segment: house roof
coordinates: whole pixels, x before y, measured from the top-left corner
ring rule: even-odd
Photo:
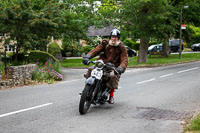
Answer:
[[[105,37],[110,36],[111,31],[115,28],[113,25],[109,25],[109,26],[101,28],[97,28],[94,26],[90,26],[88,29],[88,34],[87,32],[88,36],[92,37],[99,36],[107,36]]]

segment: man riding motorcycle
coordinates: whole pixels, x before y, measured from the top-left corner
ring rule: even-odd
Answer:
[[[108,80],[107,84],[107,87],[111,89],[110,94],[109,101],[107,101],[111,104],[114,104],[114,90],[117,89],[118,89],[118,84],[120,77],[121,74],[124,73],[127,67],[128,63],[128,54],[126,49],[123,44],[124,43],[119,40],[120,38],[120,31],[117,29],[113,29],[111,32],[110,36],[110,40],[103,40],[100,45],[99,45],[88,53],[87,55],[83,57],[83,64],[88,65],[89,65],[89,60],[94,57],[98,55],[103,52],[103,54],[101,54],[97,60],[102,60],[106,63],[111,62],[109,63],[113,63],[115,68],[119,75],[115,74],[113,70],[110,74],[109,82]],[[84,76],[87,78],[90,76],[91,72],[94,68],[95,67],[90,67],[89,66],[88,71]]]

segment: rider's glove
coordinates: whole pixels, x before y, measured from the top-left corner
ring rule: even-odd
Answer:
[[[117,74],[121,74],[120,75],[124,72],[124,70],[121,66],[117,66],[119,67],[115,70],[119,73]]]
[[[108,41],[106,40],[102,40],[102,44],[104,45],[108,44]]]
[[[90,61],[91,55],[87,55],[83,57],[83,59],[82,63],[85,65],[89,65],[90,63]]]

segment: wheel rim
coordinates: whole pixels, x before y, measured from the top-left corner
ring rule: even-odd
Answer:
[[[87,98],[85,102],[84,103],[84,112],[86,112],[89,108],[90,107],[91,99],[89,95],[89,92],[87,95]]]

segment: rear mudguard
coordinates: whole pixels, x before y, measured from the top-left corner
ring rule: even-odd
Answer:
[[[91,85],[95,84],[95,78],[93,77],[89,77],[85,82],[85,84],[87,84]]]

